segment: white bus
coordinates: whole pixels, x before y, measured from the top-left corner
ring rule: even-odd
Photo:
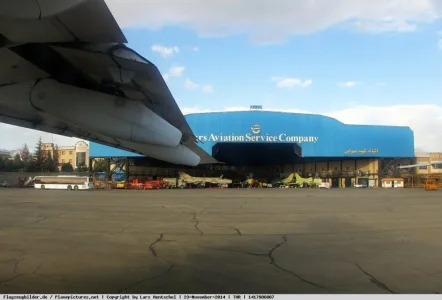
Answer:
[[[93,182],[91,182],[90,177],[86,176],[79,176],[63,175],[58,176],[38,176],[34,177],[33,184],[34,182],[34,188],[39,189],[55,189],[76,190],[85,190],[93,188]]]

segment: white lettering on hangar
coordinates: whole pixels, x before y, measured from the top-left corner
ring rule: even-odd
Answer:
[[[261,129],[259,125],[255,124],[251,126],[251,133],[247,133],[243,135],[229,134],[216,134],[212,133],[208,135],[201,135],[196,137],[202,142],[265,142],[269,143],[276,142],[282,142],[305,143],[316,143],[320,137],[314,136],[290,135],[283,133],[276,135],[268,135],[270,134],[261,135]]]

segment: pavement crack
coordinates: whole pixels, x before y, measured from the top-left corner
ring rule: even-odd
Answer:
[[[356,263],[356,265],[359,269],[362,272],[369,277],[371,282],[375,284],[380,288],[384,290],[390,292],[388,293],[396,294],[396,292],[395,292],[389,288],[386,284],[382,282],[377,279],[372,275],[363,269],[360,265]]]
[[[154,250],[154,245],[159,242],[163,240],[164,235],[161,233],[159,237],[151,244],[150,244],[149,248],[154,257],[157,257],[157,254],[155,248]]]
[[[33,223],[35,224],[39,223],[47,219],[49,217],[45,217],[41,219],[36,221],[36,222]]]
[[[242,204],[241,204],[240,208],[243,209],[246,204],[247,204],[248,200],[244,200],[246,201]]]
[[[2,281],[0,281],[0,286],[3,285],[3,284],[11,281],[25,275],[26,274],[18,274],[10,278],[6,279]]]
[[[11,261],[15,261],[14,267],[12,271],[15,275],[7,279],[0,281],[0,286],[4,284],[5,283],[9,282],[23,276],[28,275],[28,273],[19,273],[18,270],[20,264],[24,259],[24,257],[25,253],[21,253],[18,257],[15,258]],[[39,270],[40,266],[39,264],[37,268],[32,274],[34,274]]]
[[[242,236],[242,231],[241,233],[240,229],[230,226],[213,226],[215,227],[228,228],[232,229],[236,231],[237,235]]]
[[[37,265],[36,269],[30,274],[34,275],[40,270],[41,266],[41,264],[39,264],[40,265]]]
[[[271,261],[270,263],[274,266],[280,270],[292,275],[303,282],[308,284],[325,290],[327,291],[329,290],[325,287],[321,285],[314,282],[308,280],[293,271],[287,269],[278,264],[273,255],[274,251],[278,248],[282,246],[287,242],[287,238],[285,234],[282,237],[283,241],[277,244],[268,252],[268,256]]]
[[[15,261],[13,272],[14,274],[22,276],[23,275],[27,275],[24,273],[19,273],[18,270],[20,264],[24,259],[24,253],[23,253],[18,256],[18,257],[14,259]]]
[[[239,236],[242,236],[242,232],[238,229],[237,228],[233,228],[237,233]]]
[[[194,226],[197,231],[202,235],[204,234],[203,231],[200,230],[198,226],[199,224],[199,222],[196,216],[196,213],[193,214],[193,219],[195,222]]]
[[[131,227],[131,225],[126,225],[128,226],[123,227],[120,232],[120,233],[124,233],[123,232]]]
[[[238,253],[250,255],[254,256],[267,257],[270,259],[270,263],[278,269],[291,275],[295,277],[301,281],[308,284],[324,290],[329,291],[326,287],[306,279],[300,275],[279,265],[274,256],[274,251],[278,248],[284,245],[287,241],[286,235],[283,235],[282,238],[283,240],[272,247],[268,253],[259,253],[242,251],[233,249],[219,248],[203,246],[199,246],[199,247],[213,250]]]
[[[140,280],[118,291],[118,293],[121,293],[126,292],[130,289],[138,285],[148,281],[153,280],[161,276],[167,275],[167,274],[171,272],[175,265],[173,264],[172,263],[169,267],[169,268],[162,272],[151,277]]]

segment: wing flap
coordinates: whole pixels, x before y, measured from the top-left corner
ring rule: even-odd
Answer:
[[[0,48],[0,86],[34,79],[47,77],[48,74],[24,59],[15,53],[6,48]]]

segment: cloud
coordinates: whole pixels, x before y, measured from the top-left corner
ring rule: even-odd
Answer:
[[[385,20],[370,20],[358,21],[354,22],[354,26],[359,30],[371,33],[388,32],[414,32],[417,28],[417,24],[413,23],[409,23],[403,20],[397,20],[393,19],[391,20],[387,19]]]
[[[198,47],[194,47],[193,50],[193,51],[198,52],[199,50],[199,48]]]
[[[156,44],[151,47],[151,49],[152,51],[160,54],[163,58],[167,59],[167,57],[171,56],[175,53],[179,53],[179,47],[175,46],[172,46],[168,47],[157,44]]]
[[[213,92],[213,88],[212,85],[206,84],[205,85],[199,84],[187,78],[184,83],[185,88],[190,90],[194,90],[198,89],[202,90],[205,93],[211,93]]]
[[[168,74],[173,77],[178,77],[182,76],[183,72],[184,72],[185,68],[184,66],[174,66],[169,69]]]
[[[275,107],[264,110],[269,111],[279,111],[297,113],[308,113],[319,114],[335,118],[340,121],[346,124],[375,125],[408,126],[414,131],[415,143],[415,147],[430,152],[442,152],[442,131],[437,129],[442,128],[442,105],[421,104],[416,105],[403,105],[381,106],[370,106],[362,105],[347,109],[317,112],[295,109],[280,109]],[[202,109],[196,107],[191,108],[183,108],[182,111],[185,114],[203,112],[209,112],[214,110]],[[220,111],[249,111],[249,107],[227,107]]]
[[[341,82],[337,83],[338,86],[343,87],[349,88],[354,87],[357,83],[353,81],[348,81],[346,82]]]
[[[438,47],[441,51],[442,49],[442,37],[441,39],[439,39],[438,43]]]
[[[185,83],[185,87],[188,89],[189,89],[193,90],[198,88],[200,86],[189,79],[186,79],[184,85]]]
[[[202,89],[204,91],[202,92],[208,93],[212,93],[213,91],[213,89],[211,85],[204,85]]]
[[[276,82],[276,86],[280,88],[288,88],[297,86],[300,87],[307,87],[311,85],[312,84],[312,80],[307,80],[303,81],[299,79],[295,78],[279,77],[274,77],[270,79],[275,82]]]
[[[120,26],[125,27],[133,26],[157,29],[169,26],[177,26],[195,31],[199,37],[219,37],[240,34],[248,34],[256,43],[277,43],[287,40],[291,35],[300,34],[308,34],[337,26],[349,29],[372,33],[389,32],[407,32],[415,30],[421,25],[431,23],[439,19],[442,14],[442,0],[403,0],[397,1],[375,0],[317,0],[313,1],[299,0],[288,1],[282,0],[276,2],[265,0],[254,0],[228,1],[222,0],[156,1],[152,6],[152,1],[122,0],[107,0],[106,2]]]
[[[174,66],[170,68],[168,72],[162,75],[165,81],[168,82],[171,77],[180,77],[182,76],[185,69],[185,67],[183,66]]]
[[[374,85],[378,86],[386,86],[386,83],[382,82],[379,82]]]

